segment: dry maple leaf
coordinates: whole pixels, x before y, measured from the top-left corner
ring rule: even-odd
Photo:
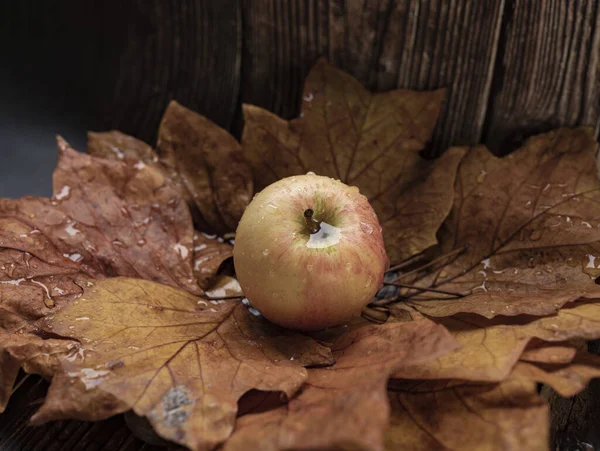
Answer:
[[[382,225],[388,256],[394,264],[437,243],[435,234],[450,210],[453,198],[452,188],[456,168],[465,150],[455,149],[446,152],[439,160],[427,161],[419,155],[430,138],[444,97],[444,90],[425,92],[401,90],[372,94],[352,77],[320,60],[312,70],[305,82],[301,117],[288,122],[257,106],[243,105],[245,124],[242,141],[244,153],[254,167],[254,179],[258,190],[278,179],[311,171],[338,179],[348,184],[358,186],[374,208]]]
[[[427,278],[425,283],[448,291],[469,294],[463,297],[419,295],[410,299],[410,304],[429,316],[449,316],[459,312],[473,312],[484,316],[529,314],[534,315],[550,315],[565,304],[580,298],[595,298],[600,296],[600,285],[594,283],[600,272],[596,259],[600,254],[600,186],[594,161],[597,145],[589,129],[561,129],[530,138],[518,151],[504,158],[496,158],[482,146],[471,148],[459,166],[455,189],[456,195],[453,209],[440,233],[441,249],[446,252],[467,247],[454,261]],[[431,299],[442,298],[438,303]]]
[[[253,190],[251,170],[244,158],[240,145],[229,133],[206,118],[172,101],[165,112],[160,125],[157,148],[162,163],[167,167],[172,179],[176,181],[182,193],[186,191],[194,202],[202,218],[201,229],[206,232],[213,232],[222,235],[227,232],[233,232],[237,227],[238,222],[251,198]]]
[[[95,278],[118,275],[144,278],[179,287],[194,293],[201,293],[194,278],[192,268],[193,227],[187,207],[161,174],[132,160],[117,162],[92,157],[75,151],[63,140],[59,138],[59,161],[53,177],[54,195],[53,199],[39,198],[25,198],[14,200],[0,199],[0,246],[28,252],[46,263],[76,269]]]
[[[600,303],[588,302],[575,302],[562,309],[554,316],[536,318],[531,316],[499,317],[492,319],[487,319],[475,314],[465,314],[452,317],[435,319],[448,330],[462,347],[441,357],[416,366],[404,367],[392,376],[397,379],[457,379],[473,381],[501,381],[507,377],[532,339],[539,339],[548,342],[562,342],[575,338],[590,340],[600,338]]]
[[[112,278],[97,282],[78,300],[45,321],[47,331],[82,341],[81,359],[63,359],[64,372],[73,380],[79,379],[88,390],[101,390],[111,394],[139,415],[147,417],[159,435],[193,449],[210,449],[225,440],[232,431],[237,409],[237,400],[249,389],[279,390],[291,397],[306,379],[307,373],[303,366],[332,364],[331,352],[311,338],[281,329],[252,314],[240,303],[221,301],[208,302],[181,290],[138,279]],[[54,402],[67,387],[63,384],[53,391]]]
[[[321,369],[309,369],[309,376],[301,393],[284,406],[266,412],[247,415],[238,419],[234,433],[224,446],[225,451],[253,449],[273,450],[294,449],[383,449],[383,435],[389,419],[389,408],[386,396],[386,385],[389,375],[400,367],[428,360],[454,349],[457,345],[445,329],[425,319],[407,323],[391,323],[380,326],[368,326],[352,330],[338,338],[333,347],[336,365]]]
[[[38,374],[50,379],[59,367],[60,358],[73,356],[78,344],[69,340],[55,339],[43,339],[31,333],[19,334],[6,333],[0,330],[0,413],[5,409],[20,369],[28,373]]]
[[[37,410],[30,419],[30,425],[40,425],[50,421],[75,418],[86,421],[100,421],[130,410],[130,406],[110,393],[100,390],[90,390],[83,380],[71,377],[67,373],[56,370],[42,406]]]
[[[30,333],[37,331],[37,320],[67,305],[80,296],[88,283],[94,279],[120,275],[141,277],[179,287],[196,294],[201,293],[194,274],[203,274],[203,286],[218,268],[220,258],[227,258],[231,245],[216,242],[207,247],[215,254],[210,260],[199,261],[194,246],[194,231],[187,207],[161,173],[136,160],[112,161],[75,152],[59,138],[59,160],[54,175],[54,197],[48,198],[0,199],[0,354],[5,362],[0,390],[0,408],[4,408],[20,363],[37,373],[50,376],[56,366],[56,353],[47,354],[53,357],[37,366],[30,364],[35,348],[42,349],[46,346],[41,339]],[[64,341],[62,352],[69,355],[70,341]],[[125,141],[131,149],[130,140],[117,136],[118,140]],[[30,351],[17,353],[17,349]],[[28,339],[31,346],[24,346]]]
[[[160,127],[156,152],[144,142],[117,131],[88,134],[88,152],[96,156],[115,160],[134,159],[139,160],[157,170],[167,177],[182,198],[187,202],[194,220],[203,232],[213,232],[221,235],[234,231],[240,218],[251,197],[253,188],[250,168],[244,158],[239,144],[229,133],[206,118],[172,101],[166,109]]]
[[[149,166],[160,167],[158,163],[158,156],[150,146],[141,140],[118,131],[110,131],[108,132],[88,132],[87,139],[87,152],[91,155],[96,157],[117,160],[123,160],[127,158],[138,160]]]
[[[421,387],[421,391],[390,392],[392,411],[390,425],[386,435],[386,449],[391,450],[401,449],[410,451],[433,450],[464,450],[469,449],[485,451],[515,449],[540,450],[547,450],[549,441],[548,405],[539,397],[535,382],[516,377],[512,377],[501,383],[494,385],[474,385],[466,384],[445,388],[431,388]]]

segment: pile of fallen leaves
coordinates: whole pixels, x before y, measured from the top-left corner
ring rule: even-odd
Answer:
[[[448,149],[438,160],[428,161],[419,156],[430,137],[445,93],[401,90],[373,95],[347,75],[320,61],[307,78],[301,117],[288,122],[256,106],[244,106],[245,127],[241,144],[207,119],[173,102],[164,114],[156,148],[118,132],[89,133],[88,154],[78,153],[60,138],[53,198],[0,199],[0,409],[5,407],[20,369],[52,380],[45,402],[31,420],[35,424],[63,418],[98,420],[129,410],[147,418],[159,436],[196,450],[223,449],[546,449],[548,445],[548,405],[538,396],[537,383],[545,383],[564,396],[573,396],[600,373],[600,358],[586,353],[583,340],[600,338],[600,186],[595,165],[596,142],[588,129],[561,129],[530,138],[518,151],[499,159],[481,146]],[[377,211],[393,267],[380,294],[365,311],[365,318],[379,318],[381,325],[365,320],[308,336],[273,326],[244,302],[230,264],[235,226],[254,192],[282,177],[312,171],[358,186]]]

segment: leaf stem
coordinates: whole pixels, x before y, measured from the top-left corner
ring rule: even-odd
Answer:
[[[394,282],[384,282],[383,285],[389,285],[396,286],[404,288],[413,289],[426,292],[431,292],[435,293],[444,294],[461,298],[465,296],[465,294],[443,290],[435,288],[418,286],[414,285],[405,284]]]
[[[31,375],[31,374],[27,373],[29,374],[25,374],[13,387],[11,391],[11,396],[16,392]]]
[[[424,253],[420,253],[407,259],[400,263],[389,268],[386,272],[386,273],[393,272],[406,267],[409,266],[414,263],[422,260],[426,257]]]
[[[463,246],[436,258],[426,264],[406,273],[398,275],[393,281],[393,283],[397,281],[426,269],[435,265],[441,261],[454,257],[456,257],[466,251],[466,246]]]
[[[309,208],[304,211],[304,216],[305,222],[308,227],[311,234],[314,234],[320,231],[320,222],[313,219],[314,210],[313,212],[313,210]]]
[[[244,297],[244,295],[232,295],[230,296],[215,297],[207,296],[199,296],[202,298],[211,301],[225,300],[236,299],[240,299]]]

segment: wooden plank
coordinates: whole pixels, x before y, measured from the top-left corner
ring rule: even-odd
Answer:
[[[485,129],[485,143],[496,152],[506,153],[520,144],[525,137],[561,126],[590,125],[598,131],[600,106],[598,69],[600,45],[600,6],[598,0],[547,0],[541,1],[515,0],[507,10],[501,39],[503,43],[499,50],[499,61],[495,71],[493,86]]]
[[[29,451],[42,450],[46,451],[73,450],[111,450],[150,451],[162,449],[155,447],[151,447],[132,435],[124,420],[122,415],[117,416],[101,422],[65,421],[56,421],[37,427],[28,426],[28,420],[37,409],[46,392],[48,384],[37,376],[30,376],[13,396],[5,412],[0,415],[0,449],[8,451]]]
[[[549,403],[551,407],[551,435],[552,449],[559,450],[591,450],[600,449],[600,378],[591,381],[584,391],[572,398],[562,398],[548,386],[542,387],[542,395]],[[589,352],[600,355],[600,340],[589,343]]]
[[[241,66],[241,14],[238,0],[184,0],[177,2],[167,2],[160,0],[130,0],[123,5],[112,4],[111,10],[113,14],[125,7],[127,22],[125,26],[124,48],[119,51],[119,69],[114,90],[107,106],[114,113],[108,121],[112,128],[117,128],[153,143],[160,119],[168,102],[173,99],[202,114],[226,129],[230,128],[237,106]]]
[[[244,43],[241,102],[259,105],[290,119],[298,114],[303,80],[311,66],[319,56],[325,56],[332,63],[349,72],[370,88],[379,91],[397,88],[430,89],[449,87],[448,99],[434,134],[432,152],[437,155],[450,144],[472,144],[479,141],[484,121],[504,4],[504,0],[468,0],[460,1],[428,0],[351,0],[345,1],[293,0],[286,2],[275,0],[243,0]]]
[[[85,131],[116,128],[154,144],[160,119],[168,102],[173,99],[205,115],[226,129],[231,125],[237,107],[241,67],[241,16],[239,0],[181,0],[175,3],[158,0],[91,1],[67,0],[0,2],[0,45],[7,69],[3,74],[14,87],[20,87],[20,104],[27,104],[31,115],[49,114],[62,116],[64,122],[72,122]]]

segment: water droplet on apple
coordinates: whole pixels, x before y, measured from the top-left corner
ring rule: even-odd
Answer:
[[[345,265],[345,267],[347,271],[351,271],[352,267],[352,263],[348,262]]]
[[[313,272],[312,271],[314,267],[312,264],[308,264],[306,267],[309,272]]]
[[[271,202],[270,201],[267,205],[267,207],[272,209],[274,210],[278,209],[278,206],[275,204]]]
[[[264,249],[262,253],[264,256],[268,256],[269,255],[269,251],[268,249]]]
[[[373,230],[373,227],[369,224],[364,222],[360,222],[360,226],[362,231],[367,234],[372,234]]]
[[[305,174],[308,175],[316,175],[315,172],[311,171],[309,171]]]

